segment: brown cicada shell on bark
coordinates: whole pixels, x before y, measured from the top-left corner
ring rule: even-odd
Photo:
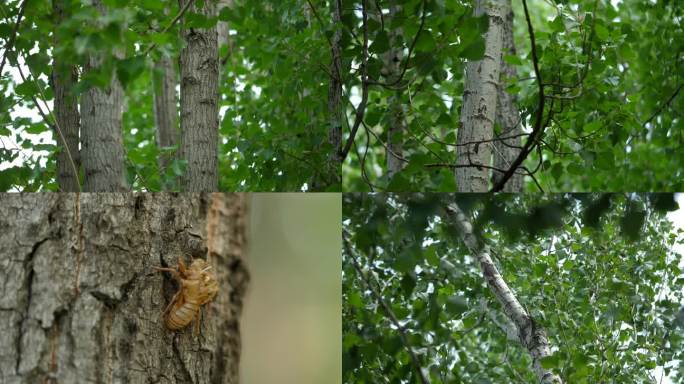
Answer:
[[[194,259],[188,268],[180,257],[179,257],[176,269],[159,267],[154,267],[156,270],[170,272],[174,278],[179,282],[180,287],[163,313],[164,321],[167,328],[174,331],[180,330],[190,324],[193,320],[197,321],[197,326],[199,326],[199,316],[201,307],[209,302],[214,298],[218,291],[218,284],[211,266],[204,259]]]

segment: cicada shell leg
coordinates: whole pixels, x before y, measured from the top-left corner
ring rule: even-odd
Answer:
[[[167,315],[170,310],[175,302],[176,302],[178,298],[181,293],[182,289],[179,289],[174,295],[167,306],[162,313],[161,316],[163,318]]]

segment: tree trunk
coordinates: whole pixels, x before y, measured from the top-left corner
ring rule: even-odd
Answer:
[[[56,140],[61,149],[57,156],[57,181],[61,191],[70,192],[80,191],[79,171],[80,167],[79,132],[79,116],[77,98],[73,95],[72,90],[77,80],[76,68],[72,65],[67,65],[59,56],[54,55],[52,79],[54,94],[54,113],[57,132],[55,132]],[[54,48],[62,45],[58,29],[62,21],[70,17],[70,10],[63,0],[53,0],[53,11],[55,19],[54,38]]]
[[[499,272],[491,257],[489,248],[478,240],[473,231],[473,226],[457,204],[453,203],[447,206],[446,211],[449,217],[455,224],[466,246],[478,261],[484,277],[492,293],[500,303],[505,316],[515,326],[511,336],[515,337],[527,350],[533,360],[533,369],[537,376],[539,384],[562,384],[562,380],[552,372],[542,367],[540,359],[551,355],[549,343],[545,330],[530,314],[522,305]]]
[[[155,72],[153,77],[155,118],[158,148],[161,150],[165,148],[174,147],[178,145],[179,137],[177,100],[176,94],[177,76],[177,72],[174,61],[169,57],[163,56],[155,65]],[[164,174],[174,157],[171,153],[165,152],[160,154],[158,160],[160,171],[160,175],[163,179]],[[173,186],[169,185],[163,185],[165,190]]]
[[[219,51],[222,46],[227,46],[230,53],[231,43],[229,31],[229,23],[225,21],[218,21],[217,26],[217,33],[218,47]],[[220,12],[222,8],[227,8],[231,9],[233,6],[233,0],[218,0],[218,11]],[[221,59],[228,59],[226,57]]]
[[[333,11],[332,9],[334,31],[331,42],[332,43],[331,52],[330,78],[328,96],[328,110],[330,117],[330,125],[328,133],[328,141],[331,146],[331,150],[329,158],[329,168],[334,179],[337,183],[341,183],[341,174],[342,160],[340,152],[342,145],[342,129],[344,116],[342,70],[342,49],[341,45],[342,35],[342,9],[341,0],[333,0]]]
[[[406,126],[406,122],[401,90],[397,90],[393,96],[389,101],[389,108],[390,114],[386,148],[387,170],[389,178],[391,178],[403,169],[404,163],[402,160],[403,156],[403,133]],[[387,72],[387,81],[391,83],[395,81],[401,74],[401,63],[403,56],[403,47],[398,46],[398,39],[401,34],[401,29],[390,29],[389,32],[390,49],[384,57],[384,66]],[[389,12],[385,20],[386,28],[391,24],[400,7],[396,5],[396,1],[392,0],[389,3]]]
[[[105,89],[95,87],[88,90],[81,96],[82,140],[82,160],[85,174],[84,183],[84,190],[88,192],[112,192],[128,190],[124,166],[125,154],[123,144],[122,121],[124,91],[114,73],[109,86]],[[85,72],[96,68],[102,63],[102,58],[92,55],[84,67]],[[107,10],[100,0],[95,0],[94,4],[101,14],[106,14]],[[115,52],[116,57],[123,57],[123,52]]]
[[[111,194],[26,194],[22,195],[0,195],[0,241],[4,245],[0,254],[0,325],[4,331],[0,335],[0,382],[7,383],[134,383],[157,382],[182,383],[238,383],[237,367],[240,351],[238,320],[248,277],[242,259],[245,243],[245,203],[241,195]],[[208,254],[216,272],[220,292],[205,310],[198,331],[192,325],[177,332],[166,330],[161,315],[176,289],[175,284],[167,274],[155,271],[152,267],[162,265],[175,266],[177,258],[204,257]]]
[[[461,126],[457,133],[457,166],[455,173],[458,192],[487,192],[489,185],[489,171],[487,167],[491,166],[493,128],[496,115],[497,97],[502,47],[503,23],[503,0],[477,0],[475,15],[480,16],[485,12],[489,17],[489,28],[485,35],[485,52],[482,60],[468,62],[466,66],[465,86],[461,116]]]
[[[503,139],[495,141],[494,165],[496,169],[508,170],[521,151],[521,138],[522,128],[517,103],[517,97],[507,92],[506,85],[510,79],[517,79],[516,67],[502,60],[504,55],[516,55],[513,31],[513,12],[510,0],[505,0],[503,6],[503,32],[500,82],[498,90],[498,102],[496,112],[496,122],[501,128],[501,133],[497,136]],[[504,184],[503,192],[522,193],[523,179],[522,174],[516,173]],[[504,173],[494,170],[493,175],[494,185],[502,177]]]
[[[181,190],[192,192],[207,191],[216,191],[218,187],[218,66],[217,27],[206,29],[188,28],[184,23],[181,33],[187,45],[181,52],[180,62],[181,80],[181,137],[180,158],[187,161],[186,171],[181,178]],[[212,19],[216,13],[216,4],[211,1],[204,1],[201,8],[194,2],[188,12],[197,13]],[[191,0],[180,0],[181,7]]]

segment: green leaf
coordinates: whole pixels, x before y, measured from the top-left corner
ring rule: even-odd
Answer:
[[[380,30],[373,41],[369,48],[369,51],[376,54],[381,54],[386,52],[390,50],[390,44],[388,35],[385,30]]]
[[[463,296],[457,295],[453,295],[448,298],[446,304],[446,310],[450,313],[455,316],[459,316],[460,315],[469,309],[467,300]]]
[[[505,55],[503,59],[504,59],[505,62],[511,65],[518,66],[523,64],[521,60],[518,56],[512,55]]]
[[[431,52],[436,49],[437,46],[433,36],[429,31],[423,30],[420,34],[416,43],[415,49],[420,52]]]
[[[28,80],[16,86],[15,90],[16,94],[25,98],[29,98],[34,95],[38,94],[38,89],[34,81]]]
[[[558,367],[560,362],[560,354],[556,353],[552,354],[553,355],[543,357],[541,360],[541,364],[543,368],[548,369],[553,369]]]
[[[199,13],[191,12],[187,12],[184,17],[184,27],[189,28],[206,29],[214,27],[219,19],[214,17],[210,18],[203,14]]]
[[[484,38],[480,37],[481,38],[475,40],[470,44],[464,47],[459,55],[462,57],[469,60],[479,60],[484,57],[485,47],[485,42]]]
[[[117,61],[117,77],[121,83],[124,88],[142,74],[145,69],[145,58],[141,56],[136,56],[129,58]]]
[[[609,38],[610,34],[609,30],[606,27],[601,24],[597,23],[594,27],[595,27],[595,32],[597,36],[600,40],[605,41]]]

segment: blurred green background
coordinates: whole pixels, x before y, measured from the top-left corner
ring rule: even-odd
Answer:
[[[242,384],[341,383],[341,194],[266,193],[262,194],[250,194],[250,229],[247,262],[252,276],[246,299],[241,325],[243,341],[243,352],[241,360],[241,380]]]

